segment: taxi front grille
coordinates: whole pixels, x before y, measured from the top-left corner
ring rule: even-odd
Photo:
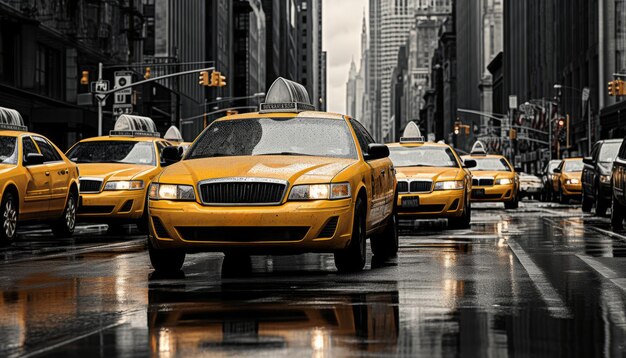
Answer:
[[[284,227],[266,227],[262,226],[238,227],[214,227],[175,227],[185,241],[216,242],[291,242],[303,240],[310,228],[302,226]]]
[[[473,178],[472,181],[472,185],[475,186],[493,186],[494,184],[494,178]]]
[[[404,181],[398,181],[397,185],[397,189],[399,193],[408,193],[409,189],[409,185],[408,182]]]
[[[432,181],[412,181],[410,184],[410,192],[413,193],[427,193],[431,191],[432,189]]]
[[[79,184],[80,192],[83,193],[95,193],[100,192],[103,182],[102,180],[84,179],[80,179]]]
[[[200,183],[199,188],[203,204],[210,205],[277,205],[281,203],[287,188],[287,182],[267,181],[220,181]]]

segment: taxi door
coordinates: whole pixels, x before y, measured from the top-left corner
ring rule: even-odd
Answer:
[[[26,183],[25,197],[23,199],[23,203],[20,208],[20,219],[28,220],[43,217],[47,218],[48,214],[51,191],[51,184],[49,168],[46,164],[29,165],[26,161],[27,154],[31,153],[40,154],[33,140],[30,136],[24,136],[21,138],[22,144],[22,161],[25,169]]]
[[[33,138],[40,151],[44,156],[44,161],[49,173],[50,184],[51,188],[49,206],[48,210],[52,216],[57,216],[62,214],[65,208],[67,196],[69,189],[70,181],[69,168],[68,164],[64,161],[58,152],[48,140],[39,136],[33,136]]]

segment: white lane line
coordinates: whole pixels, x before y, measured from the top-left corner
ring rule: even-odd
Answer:
[[[618,239],[622,241],[626,241],[626,236],[618,234],[614,232],[592,226],[586,226],[585,229],[590,229],[597,232],[601,233],[610,237]]]
[[[543,272],[532,260],[515,240],[509,238],[508,245],[526,271],[547,306],[549,311],[553,317],[560,318],[570,318],[572,315],[569,309],[563,301],[560,296],[552,286],[545,276]]]
[[[603,277],[611,282],[623,291],[626,292],[626,277],[622,277],[616,272],[597,260],[582,254],[578,254],[577,257]]]

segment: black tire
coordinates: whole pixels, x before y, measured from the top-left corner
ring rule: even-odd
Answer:
[[[11,244],[17,237],[17,231],[19,212],[19,203],[16,196],[11,192],[5,192],[5,193],[2,199],[0,210],[0,217],[2,220],[2,228],[0,228],[0,245],[3,246]]]
[[[624,209],[625,210],[624,206],[620,205],[615,197],[613,197],[612,200],[611,221],[611,224],[613,231],[623,230],[624,213]]]
[[[471,219],[471,203],[467,197],[466,197],[464,201],[464,208],[462,216],[457,218],[448,218],[448,227],[453,230],[458,229],[466,229],[470,227]]]
[[[53,223],[51,228],[53,233],[55,237],[60,238],[64,238],[71,237],[74,233],[76,224],[77,202],[76,194],[70,190],[62,216]]]
[[[582,202],[582,211],[586,213],[587,213],[591,212],[593,205],[593,201],[585,195],[583,193]]]
[[[505,209],[517,209],[519,206],[519,202],[518,197],[516,194],[513,199],[510,201],[504,203],[505,207]]]
[[[378,258],[385,258],[394,257],[397,255],[399,243],[397,227],[397,217],[394,212],[388,219],[387,225],[382,233],[372,236],[370,240],[372,252]]]
[[[150,260],[152,267],[158,272],[167,274],[168,273],[175,273],[181,270],[186,256],[185,252],[178,250],[171,249],[165,250],[161,250],[154,247],[151,240],[148,238],[148,248]]]
[[[147,235],[149,231],[149,224],[148,205],[148,201],[147,196],[144,202],[144,207],[142,216],[138,219],[136,223],[137,229],[141,234],[145,234]]]
[[[341,272],[355,272],[360,271],[364,268],[366,261],[366,219],[365,204],[361,198],[358,198],[355,206],[353,222],[352,235],[350,242],[347,248],[334,254],[335,266]]]

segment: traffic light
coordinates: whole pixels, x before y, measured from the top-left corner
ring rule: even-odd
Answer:
[[[83,85],[88,85],[89,83],[89,72],[87,71],[82,71],[82,76],[80,80],[80,84]]]
[[[517,138],[517,133],[516,129],[511,128],[509,132],[510,141],[511,140],[516,140]]]
[[[560,130],[563,128],[564,128],[565,124],[565,119],[561,117],[561,118],[558,119],[557,124],[557,129]]]
[[[199,84],[203,86],[211,86],[211,84],[209,81],[209,74],[207,71],[203,71],[199,73]]]
[[[461,122],[460,121],[456,121],[454,124],[454,133],[455,135],[459,135],[460,133],[461,126]]]
[[[614,81],[615,85],[615,96],[625,96],[626,94],[626,82],[620,79]]]
[[[218,87],[222,87],[226,86],[226,77],[222,75],[221,76],[221,72],[220,75],[218,79]]]
[[[144,76],[144,80],[145,78],[146,80],[150,78],[151,76],[151,69],[150,67],[146,67]]]
[[[218,87],[220,82],[221,73],[216,71],[214,71],[211,73],[211,77],[209,86],[214,87]]]
[[[236,115],[238,114],[238,111],[236,110],[227,110],[226,113],[227,116]]]
[[[612,81],[608,82],[608,92],[609,96],[616,96],[616,81]]]

